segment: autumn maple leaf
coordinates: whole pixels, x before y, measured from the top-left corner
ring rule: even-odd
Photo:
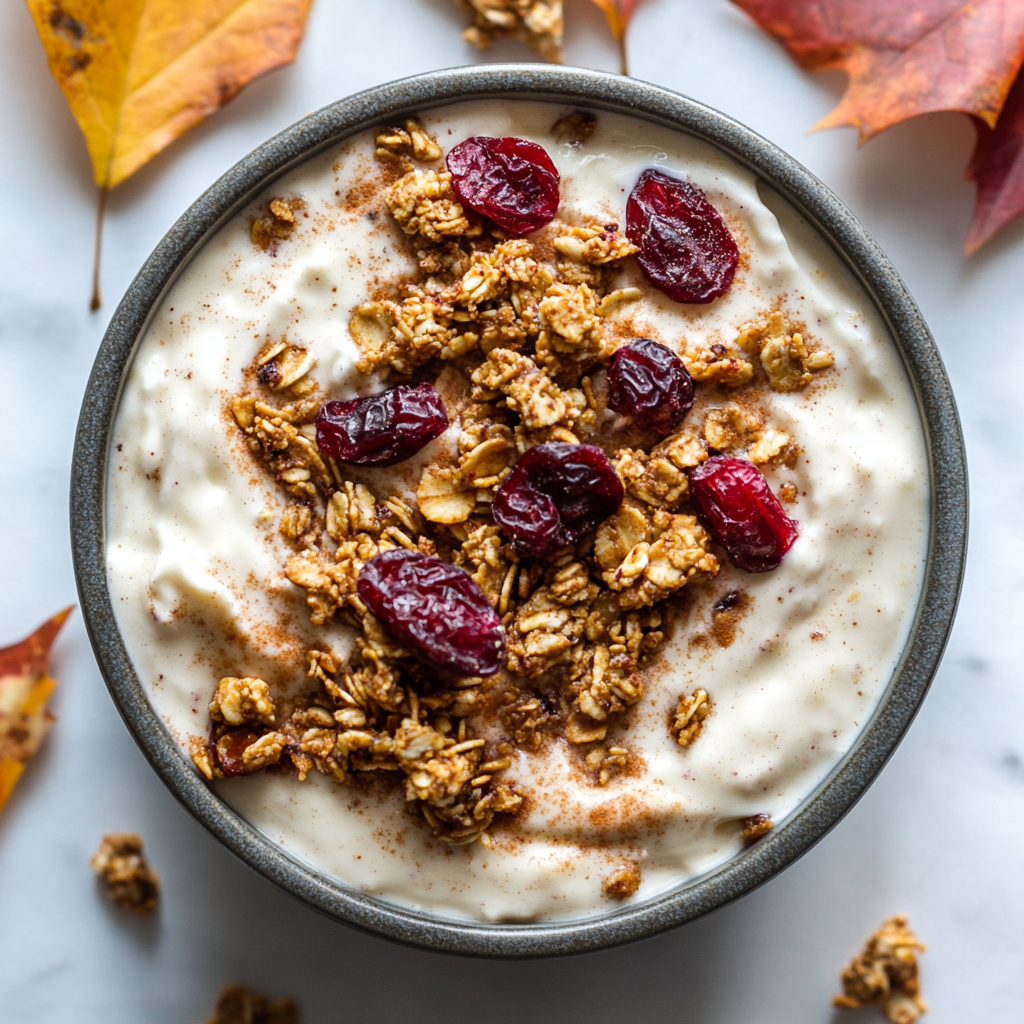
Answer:
[[[763,28],[781,42],[801,65],[811,71],[837,67],[847,72],[850,81],[839,105],[814,128],[856,126],[862,141],[902,121],[930,112],[960,111],[974,116],[979,142],[967,173],[978,183],[978,196],[965,251],[973,251],[1009,220],[1024,212],[1024,97],[1014,85],[1024,59],[1024,3],[1019,0],[918,0],[912,4],[881,0],[733,0]]]
[[[312,0],[26,0],[48,59],[49,67],[86,139],[100,196],[99,225],[107,192],[136,171],[163,148],[211,114],[257,75],[293,60]],[[94,290],[93,309],[98,307],[98,281]]]
[[[47,700],[57,683],[47,674],[51,646],[72,608],[68,608],[54,616],[27,638],[12,646],[0,650],[0,810],[2,810],[27,763],[36,751],[55,720],[54,716],[46,707]]]
[[[639,0],[592,0],[604,13],[613,36],[618,43],[622,75],[629,75],[626,45],[626,32],[630,20]]]

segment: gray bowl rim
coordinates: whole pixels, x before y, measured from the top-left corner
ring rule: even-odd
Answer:
[[[865,791],[894,751],[922,703],[941,658],[956,612],[965,564],[968,520],[967,460],[953,394],[937,348],[918,309],[895,269],[851,212],[814,175],[772,143],[731,118],[692,99],[656,85],[593,70],[546,65],[510,64],[446,69],[381,85],[324,107],[276,135],[230,169],[179,218],[143,266],[114,313],[95,360],[82,405],[73,456],[70,516],[74,567],[85,623],[101,670],[115,704],[147,759],[183,806],[237,857],[277,886],[330,917],[379,936],[437,952],[515,958],[583,953],[649,937],[708,913],[752,891],[792,863],[829,832]],[[302,161],[360,131],[432,107],[466,100],[491,98],[544,100],[563,105],[623,113],[676,129],[711,143],[750,169],[788,200],[834,248],[874,300],[900,351],[918,400],[930,463],[932,506],[925,581],[907,646],[875,712],[842,761],[790,817],[759,842],[716,869],[670,893],[594,918],[526,924],[460,921],[409,910],[339,884],[287,855],[230,809],[201,779],[152,707],[127,655],[109,595],[105,553],[105,486],[110,435],[126,373],[152,313],[191,256],[225,222],[272,181]]]

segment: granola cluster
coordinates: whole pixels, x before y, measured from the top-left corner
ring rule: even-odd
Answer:
[[[213,1017],[209,1018],[207,1024],[299,1024],[299,1015],[295,1003],[289,999],[280,999],[269,1001],[263,996],[252,992],[240,985],[232,985],[225,988],[221,994]]]
[[[547,60],[561,63],[563,27],[562,0],[456,0],[472,17],[471,24],[463,33],[465,39],[481,49],[488,48],[497,37],[512,37],[527,44]]]
[[[893,1024],[911,1024],[927,1011],[927,1005],[920,995],[917,954],[926,948],[910,929],[905,916],[898,915],[886,920],[867,942],[864,948],[841,973],[843,994],[833,998],[833,1006],[856,1009],[877,1003]]]
[[[264,251],[275,253],[279,242],[290,237],[297,226],[297,216],[302,214],[305,208],[305,201],[300,197],[276,198],[270,201],[266,215],[255,219],[251,226],[251,241],[259,248]]]
[[[516,814],[524,800],[503,777],[516,749],[530,754],[552,736],[577,747],[595,785],[606,785],[630,767],[630,751],[608,739],[618,719],[645,695],[641,669],[663,641],[668,604],[684,587],[704,584],[720,571],[709,535],[689,505],[689,471],[720,451],[761,463],[792,464],[801,451],[788,434],[768,424],[756,406],[739,399],[708,409],[700,425],[686,425],[658,440],[623,427],[605,405],[604,368],[618,344],[609,318],[642,296],[638,288],[614,286],[623,262],[637,251],[615,224],[554,222],[531,239],[509,238],[459,203],[436,141],[414,119],[376,133],[376,157],[396,169],[382,203],[416,255],[420,275],[352,311],[349,330],[360,351],[359,370],[380,380],[445,381],[453,427],[451,451],[424,464],[412,494],[382,491],[318,449],[314,423],[319,407],[312,354],[283,340],[268,342],[254,361],[248,389],[233,401],[232,413],[245,442],[290,500],[280,519],[280,534],[291,548],[284,574],[305,596],[312,625],[344,621],[359,634],[348,658],[329,650],[310,650],[308,695],[275,707],[266,682],[251,678],[223,678],[210,704],[211,736],[193,740],[193,759],[207,778],[285,767],[303,779],[313,770],[348,784],[357,773],[396,772],[409,803],[444,841],[461,844],[483,839],[497,814]],[[413,660],[388,635],[359,598],[356,584],[363,566],[378,554],[401,547],[443,559],[467,571],[502,619],[506,634],[505,670],[493,679],[447,677]],[[519,555],[490,515],[496,491],[520,455],[533,446],[553,441],[601,445],[622,481],[626,500],[595,532],[545,560]],[[693,379],[734,388],[756,376],[748,355],[758,352],[771,385],[824,368],[827,354],[812,351],[777,313],[744,328],[736,345],[681,348]],[[684,749],[697,739],[712,705],[706,692],[681,697],[670,730]],[[581,145],[593,130],[593,115],[573,114],[553,129]],[[604,885],[608,896],[630,895],[639,884],[638,868],[629,866]],[[473,2],[474,10],[527,9],[547,4]]]
[[[106,834],[99,849],[90,859],[106,894],[115,904],[144,916],[151,913],[158,905],[160,889],[158,876],[150,867],[145,857],[141,838],[136,834]]]

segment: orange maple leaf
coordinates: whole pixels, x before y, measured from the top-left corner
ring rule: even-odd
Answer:
[[[136,171],[170,143],[209,116],[256,76],[294,59],[312,0],[26,0],[46,55],[50,69],[84,135],[101,195],[97,221],[97,264],[93,308],[99,307],[98,266],[101,224],[107,192]]]
[[[912,3],[875,0],[733,0],[765,30],[778,39],[807,71],[838,67],[849,74],[848,87],[839,105],[814,128],[850,126],[858,128],[862,141],[895,124],[927,112],[963,110],[993,127],[1024,59],[1024,4],[1017,0],[916,0]]]
[[[629,76],[626,47],[626,32],[630,20],[639,0],[592,0],[604,13],[613,36],[618,43],[621,66],[621,74]]]
[[[6,803],[27,763],[37,750],[56,717],[44,706],[57,683],[47,674],[51,647],[61,627],[73,608],[68,607],[54,616],[27,638],[12,646],[0,650],[0,812]]]

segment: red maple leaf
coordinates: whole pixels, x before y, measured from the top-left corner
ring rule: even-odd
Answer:
[[[763,28],[779,40],[806,70],[837,68],[847,71],[849,84],[839,105],[814,128],[850,126],[858,128],[862,141],[895,124],[927,112],[961,111],[974,116],[979,140],[967,172],[978,184],[977,200],[965,251],[972,252],[1008,221],[1024,212],[1024,93],[1014,85],[1024,59],[1024,3],[1019,0],[919,0],[907,4],[883,0],[733,0]]]

